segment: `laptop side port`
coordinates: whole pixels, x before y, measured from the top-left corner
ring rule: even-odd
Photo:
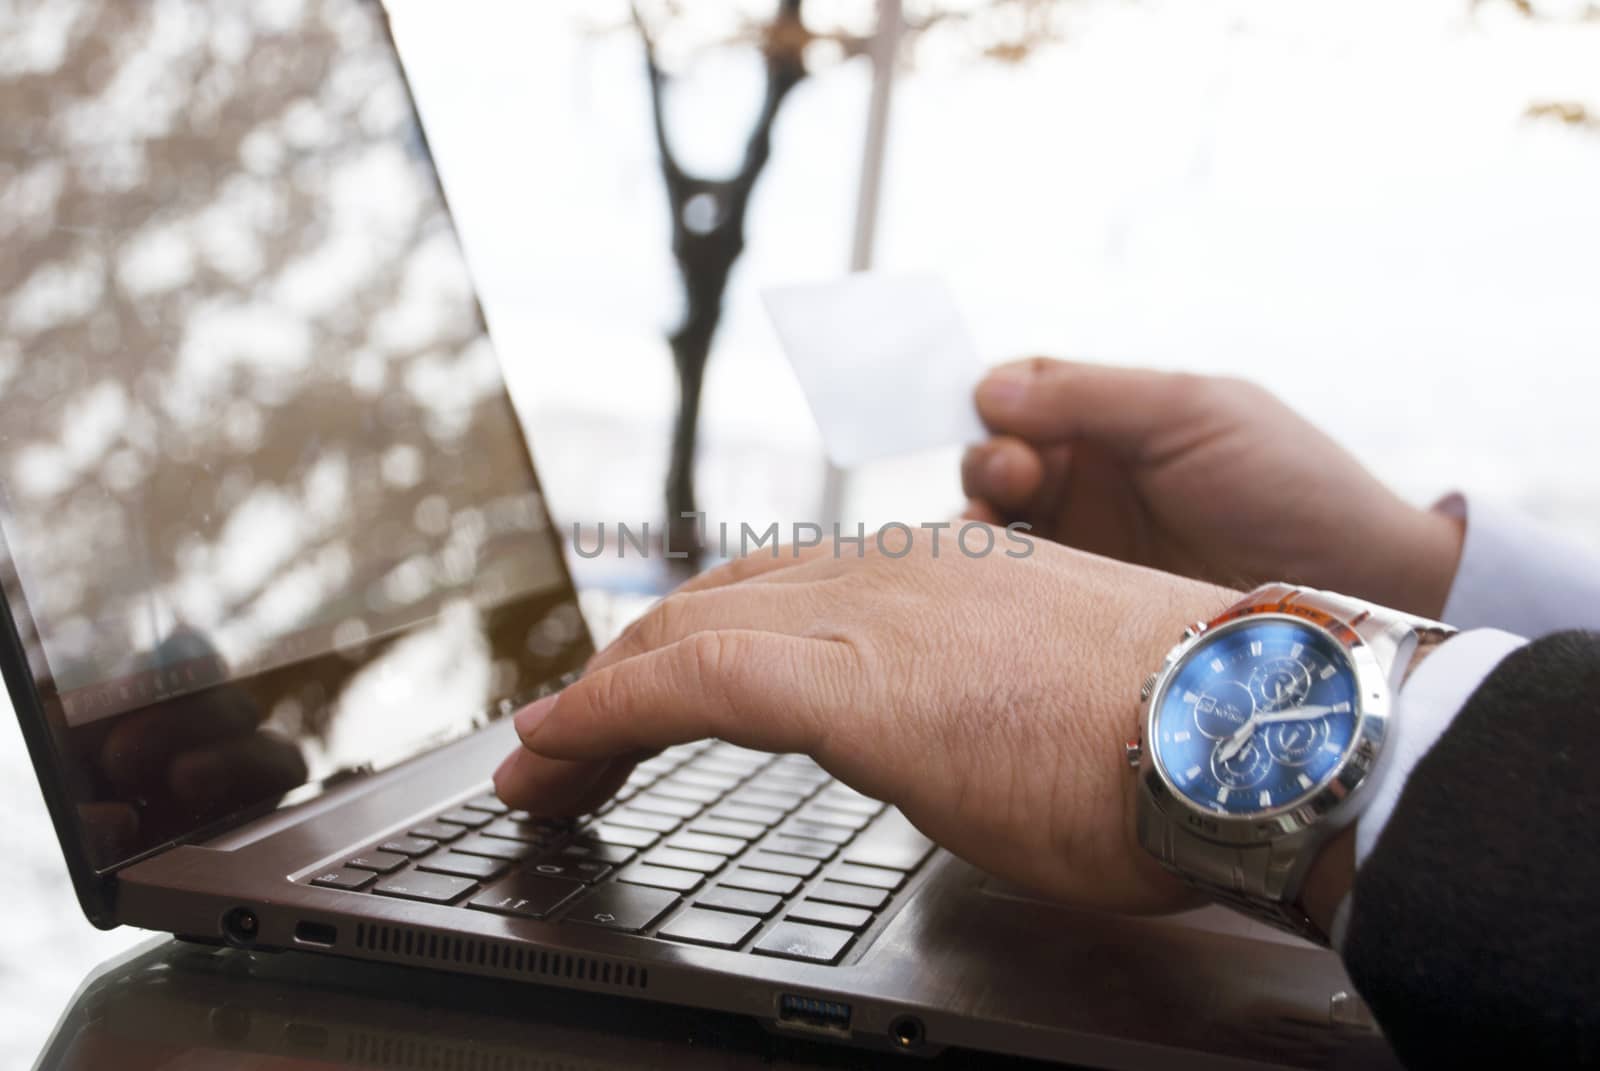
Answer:
[[[297,924],[293,932],[293,941],[298,945],[331,948],[336,944],[337,932],[334,926],[302,919]]]
[[[852,1010],[850,1004],[818,998],[785,993],[780,995],[778,1005],[778,1021],[780,1025],[840,1034],[849,1034]]]

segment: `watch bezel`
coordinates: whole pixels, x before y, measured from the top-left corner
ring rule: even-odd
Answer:
[[[1387,677],[1373,649],[1347,623],[1315,608],[1272,602],[1231,609],[1169,651],[1150,693],[1143,723],[1146,759],[1141,775],[1142,784],[1158,811],[1194,835],[1213,842],[1239,846],[1268,844],[1316,826],[1335,827],[1353,813],[1351,801],[1375,770],[1387,736],[1391,703]],[[1169,779],[1157,746],[1157,716],[1176,673],[1196,649],[1225,633],[1277,620],[1315,628],[1329,637],[1343,653],[1354,670],[1358,715],[1352,742],[1332,774],[1307,796],[1278,807],[1244,814],[1223,814],[1190,801]]]

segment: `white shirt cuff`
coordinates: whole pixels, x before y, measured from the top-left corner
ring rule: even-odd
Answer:
[[[1600,629],[1600,555],[1583,543],[1547,529],[1516,513],[1474,499],[1470,506],[1461,494],[1448,495],[1434,509],[1465,521],[1465,535],[1459,565],[1441,618],[1459,629],[1495,628],[1534,638],[1567,628]]]
[[[1369,802],[1356,821],[1355,864],[1358,871],[1373,850],[1398,801],[1413,769],[1451,724],[1459,710],[1500,662],[1527,642],[1524,638],[1494,628],[1481,628],[1452,637],[1433,650],[1412,673],[1396,699],[1391,733],[1385,747],[1390,750],[1385,770]],[[1334,948],[1342,950],[1353,895],[1346,895],[1335,915],[1329,936]]]

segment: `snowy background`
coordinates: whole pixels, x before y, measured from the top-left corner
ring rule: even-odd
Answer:
[[[896,89],[878,254],[880,268],[937,272],[950,282],[986,358],[1045,353],[1248,375],[1271,386],[1418,502],[1457,487],[1518,505],[1591,539],[1600,539],[1600,429],[1600,132],[1525,117],[1536,100],[1600,100],[1600,24],[1532,23],[1491,2],[1471,13],[1465,0],[1148,0],[1138,2],[1077,5],[1064,38],[1015,67],[935,54],[902,75]],[[676,302],[639,49],[611,2],[433,4],[397,2],[396,28],[502,355],[554,506],[565,520],[655,517],[675,391],[662,339]],[[760,308],[760,287],[839,275],[848,258],[870,71],[855,60],[819,69],[786,104],[710,376],[700,478],[705,507],[722,516],[800,519],[815,515],[823,470],[813,427]],[[79,917],[13,720],[0,716],[1,850],[15,867],[7,922],[0,929],[0,1064],[31,1060],[78,981],[94,964],[142,935],[95,932]],[[671,114],[682,152],[699,167],[725,167],[747,122],[758,75],[748,57],[712,50],[695,62]],[[952,452],[879,465],[851,476],[845,511],[850,518],[941,517],[960,504]]]

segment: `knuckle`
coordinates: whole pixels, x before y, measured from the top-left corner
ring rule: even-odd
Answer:
[[[667,645],[683,634],[691,614],[689,607],[697,595],[693,591],[678,591],[665,596],[627,629],[619,643],[623,656],[637,656]]]
[[[684,668],[689,682],[708,698],[727,699],[730,676],[737,657],[735,638],[725,633],[705,631],[692,634],[678,645],[685,663]]]

